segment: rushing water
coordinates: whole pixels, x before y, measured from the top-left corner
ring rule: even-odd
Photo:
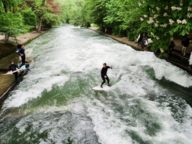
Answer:
[[[53,29],[39,38],[27,45],[27,52],[33,59],[31,70],[29,73],[15,90],[11,92],[10,96],[4,103],[0,118],[0,144],[98,144],[191,144],[192,130],[192,77],[182,70],[166,62],[155,57],[153,53],[149,52],[139,52],[134,50],[128,46],[120,44],[113,40],[89,30],[67,25],[62,27]],[[91,89],[100,84],[101,80],[100,75],[100,71],[103,61],[114,67],[108,74],[111,80],[112,86],[110,90],[105,92],[96,92]]]

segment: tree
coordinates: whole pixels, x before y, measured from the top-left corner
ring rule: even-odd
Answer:
[[[23,18],[21,14],[18,13],[14,14],[9,12],[5,14],[0,14],[0,27],[1,25],[0,30],[1,32],[5,33],[5,41],[7,42],[10,36],[16,36],[16,34],[18,34],[25,31],[24,30],[24,29],[21,29],[21,27],[23,28],[24,26],[23,22]]]
[[[5,0],[0,0],[0,32],[4,33],[6,41],[8,41],[9,36],[15,36],[20,33],[29,31],[30,30],[34,30],[35,27],[37,29],[37,31],[41,31],[44,27],[51,27],[59,21],[59,4],[55,2],[55,0]]]
[[[146,6],[148,9],[148,13],[146,13],[146,17],[141,16],[140,18],[144,21],[140,24],[142,25],[143,23],[147,23],[147,27],[150,28],[149,31],[155,40],[153,44],[153,48],[155,49],[162,48],[166,49],[170,39],[170,37],[177,37],[186,35],[190,33],[192,29],[192,19],[191,21],[192,15],[192,10],[190,1],[186,0],[177,0],[173,1],[159,0],[150,0],[146,1]]]
[[[106,32],[110,29],[106,23],[105,24],[104,19],[107,15],[107,10],[106,5],[109,0],[90,0],[90,2],[92,5],[91,4],[92,9],[92,13],[91,14],[93,18],[94,21],[93,22],[97,24],[100,28],[102,31],[106,31]]]
[[[73,25],[78,25],[86,27],[89,27],[92,22],[91,13],[90,15],[91,11],[90,4],[88,1],[82,0],[73,0],[71,1],[65,0],[61,2],[62,8],[62,16],[63,22],[70,23],[75,24]]]
[[[41,31],[43,28],[44,23],[45,25],[49,25],[50,28],[52,25],[57,23],[57,20],[59,20],[57,16],[58,16],[57,14],[61,11],[59,11],[60,9],[59,4],[55,3],[54,4],[54,0],[37,0],[35,1],[31,0],[27,0],[26,3],[29,7],[31,7],[34,12],[36,16],[36,27],[37,31]]]
[[[96,23],[100,28],[101,30],[106,32],[120,35],[127,36],[132,40],[135,40],[139,33],[147,32],[149,36],[153,39],[152,49],[155,50],[161,48],[166,49],[168,44],[171,37],[179,36],[183,36],[187,34],[192,31],[192,0],[177,0],[173,1],[161,0],[139,0],[135,1],[131,0],[84,0],[89,2],[91,6],[92,11],[88,13],[90,13],[93,18],[92,23]]]
[[[6,12],[4,13],[11,12],[15,12],[19,5],[25,1],[23,0],[0,0],[0,4],[2,8],[1,11],[2,12]]]

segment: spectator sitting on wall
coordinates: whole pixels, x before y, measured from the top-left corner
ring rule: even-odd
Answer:
[[[14,61],[12,61],[9,67],[9,71],[13,71],[12,72],[15,77],[15,81],[18,81],[18,77],[19,75],[18,68],[19,70],[17,63],[16,65]]]
[[[138,44],[140,45],[143,50],[145,50],[145,49],[148,45],[148,38],[147,33],[141,33],[137,39]]]
[[[186,51],[189,45],[190,39],[189,40],[188,36],[184,36],[182,39],[182,55],[185,56],[186,55]]]

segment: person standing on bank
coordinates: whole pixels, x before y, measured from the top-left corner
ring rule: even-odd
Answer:
[[[25,50],[23,46],[24,45],[19,44],[18,46],[17,44],[17,48],[16,53],[18,53],[21,59],[22,64],[21,65],[21,66],[25,64],[25,60],[26,58],[25,54]]]
[[[190,43],[190,38],[189,40],[188,36],[185,36],[183,37],[181,43],[182,41],[182,53],[184,57],[186,54],[187,49]]]
[[[174,39],[172,37],[168,47],[168,54],[171,55],[173,50],[175,46]]]
[[[107,77],[107,72],[110,67],[112,70],[112,67],[106,65],[108,64],[104,63],[102,68],[101,71],[101,77],[103,81],[101,84],[101,89],[103,86],[103,85],[107,79],[107,83],[109,87],[110,85],[109,81],[110,82],[108,75]]]
[[[140,45],[143,50],[147,50],[146,49],[148,45],[148,38],[147,33],[141,33],[138,38],[137,41],[139,45]]]

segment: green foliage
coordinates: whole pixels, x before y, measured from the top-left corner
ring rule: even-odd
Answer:
[[[49,28],[50,28],[54,25],[56,25],[60,23],[59,16],[49,12],[46,12],[43,16],[43,23],[44,27]]]
[[[14,12],[18,9],[20,4],[24,2],[24,0],[0,0],[0,11],[3,12],[7,12],[5,13],[10,12]]]
[[[179,36],[183,36],[188,34],[190,33],[192,29],[191,24],[191,12],[190,7],[191,7],[187,1],[185,2],[179,0],[173,1],[160,0],[156,1],[152,0],[148,0],[147,3],[148,8],[148,12],[146,13],[147,17],[146,18],[142,17],[144,19],[143,23],[147,22],[150,32],[152,31],[154,35],[153,39],[154,39],[153,49],[163,48],[165,51],[168,46],[169,41],[171,37]],[[150,5],[148,4],[151,3]]]
[[[49,28],[56,24],[58,24],[60,19],[59,18],[59,13],[56,13],[53,8],[56,6],[58,10],[59,5],[55,3],[54,4],[55,0],[5,0],[0,0],[0,32],[5,33],[6,36],[16,35],[20,33],[26,32],[30,30],[35,30],[33,29],[37,28],[39,32],[43,27]]]
[[[90,15],[91,9],[89,6],[90,6],[88,2],[84,0],[74,0],[70,1],[66,0],[63,0],[62,3],[62,10],[63,8],[62,14],[62,18],[63,22],[68,23],[75,24],[73,25],[78,25],[86,27],[89,27],[92,22],[91,13]]]
[[[5,14],[0,14],[0,31],[5,33],[9,35],[9,36],[18,34],[24,32],[26,32],[28,29],[28,27],[24,25],[23,18],[21,14],[19,13],[7,13]]]
[[[91,13],[93,17],[94,22],[100,26],[102,30],[103,29],[104,29],[108,27],[107,23],[103,22],[105,21],[105,17],[107,16],[107,2],[110,0],[97,0],[93,1],[95,0],[90,0],[92,3],[91,8],[92,6],[92,13]]]
[[[37,22],[37,19],[34,10],[33,12],[31,8],[28,8],[24,10],[23,9],[22,13],[24,21],[25,24],[31,26],[31,28],[34,28]]]
[[[192,30],[192,0],[183,1],[179,0],[170,1],[164,0],[136,0],[138,1],[130,0],[73,0],[69,1],[65,0],[64,5],[63,13],[64,21],[74,24],[82,25],[82,27],[86,23],[93,23],[98,25],[102,31],[118,35],[128,36],[127,37],[132,40],[135,40],[139,34],[143,32],[147,32],[149,37],[152,37],[153,43],[150,48],[155,51],[161,48],[166,49],[168,45],[170,38],[176,36],[183,36],[190,33]]]
[[[135,40],[139,34],[143,32],[147,32],[148,36],[152,38],[153,42],[151,46],[152,50],[156,51],[160,48],[166,49],[168,44],[171,37],[180,36],[184,36],[192,31],[192,0],[182,1],[184,0],[175,0],[173,1],[161,0],[92,0],[26,0],[0,0],[0,10],[1,14],[0,19],[0,31],[6,33],[10,35],[19,33],[37,27],[39,31],[44,27],[49,28],[55,25],[60,23],[60,21],[77,25],[88,27],[92,24],[96,24],[102,31],[113,34],[118,35],[127,36],[131,40]],[[57,1],[62,9],[60,14],[57,13],[47,5],[47,3],[52,4]]]

